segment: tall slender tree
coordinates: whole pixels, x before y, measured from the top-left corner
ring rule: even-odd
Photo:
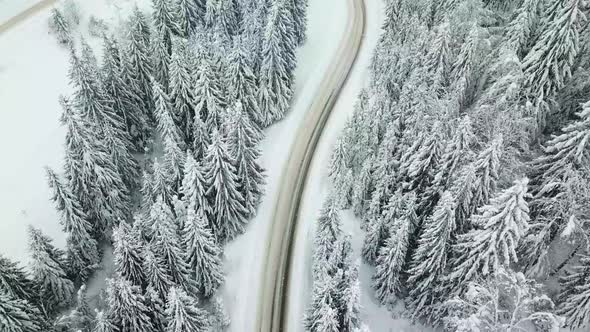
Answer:
[[[172,288],[168,296],[166,312],[168,323],[165,332],[201,332],[210,331],[210,323],[205,310],[198,308],[196,300],[179,288]]]
[[[150,320],[148,308],[145,303],[145,299],[139,286],[134,285],[128,280],[121,278],[107,279],[107,302],[109,306],[109,317],[117,331],[142,332],[149,332],[153,331],[153,326]]]

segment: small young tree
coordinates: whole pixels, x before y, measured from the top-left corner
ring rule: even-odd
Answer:
[[[205,332],[210,330],[210,322],[207,312],[197,307],[197,301],[179,288],[172,288],[168,296],[166,312],[168,323],[165,332]]]
[[[139,286],[134,285],[129,281],[121,278],[107,279],[107,301],[109,308],[109,319],[115,327],[116,331],[143,332],[150,332],[154,331],[153,326],[150,320],[148,308],[145,304],[145,299]]]
[[[214,237],[209,228],[202,209],[194,210],[190,208],[187,212],[187,221],[183,230],[182,239],[186,247],[187,259],[191,278],[195,280],[200,294],[206,297],[212,296],[216,290],[222,283],[224,279],[223,270],[223,263],[221,257],[221,250],[216,242]],[[189,202],[189,206],[195,206],[196,202]]]
[[[212,142],[207,151],[204,162],[204,177],[208,188],[206,194],[213,208],[213,232],[217,239],[221,242],[234,238],[237,235],[242,233],[247,222],[246,217],[248,212],[244,205],[244,199],[238,188],[238,180],[237,171],[234,165],[235,160],[229,151],[226,140],[218,131],[214,130],[212,136]]]
[[[50,238],[41,233],[39,229],[29,226],[28,229],[30,260],[30,266],[33,280],[37,286],[38,295],[43,305],[50,311],[65,307],[70,304],[74,291],[74,286],[71,280],[67,279],[63,261],[63,253],[54,247]]]

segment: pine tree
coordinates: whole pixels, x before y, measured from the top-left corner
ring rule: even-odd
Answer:
[[[93,326],[92,332],[112,332],[116,331],[115,327],[111,322],[107,314],[106,315],[104,311],[96,311]]]
[[[187,257],[191,278],[195,280],[200,294],[206,297],[210,297],[222,283],[224,278],[223,271],[223,264],[220,253],[220,249],[212,233],[208,226],[203,211],[199,208],[198,210],[188,209],[187,222],[182,233],[182,241],[186,247]],[[189,207],[197,204],[193,201],[189,201]]]
[[[416,153],[408,160],[407,168],[403,165],[400,167],[408,169],[407,170],[407,176],[409,181],[407,189],[413,190],[416,189],[422,189],[430,186],[434,178],[434,172],[440,160],[443,148],[444,136],[442,125],[440,122],[436,122],[432,127],[430,136],[423,141]]]
[[[192,76],[194,71],[190,61],[190,52],[187,47],[187,42],[183,39],[179,38],[174,41],[172,57],[170,65],[170,94],[172,107],[175,121],[177,126],[183,134],[187,146],[192,144],[193,130],[193,121],[195,114],[193,107],[194,102],[193,87],[193,80]],[[182,0],[188,2],[192,2],[192,0]]]
[[[155,256],[162,260],[168,272],[175,284],[189,292],[192,292],[194,286],[189,274],[189,268],[186,262],[186,254],[181,245],[181,240],[179,236],[179,231],[174,220],[174,216],[169,206],[165,204],[161,196],[152,207],[150,211],[151,227],[152,232],[151,237]]]
[[[303,45],[306,40],[307,36],[306,32],[307,26],[307,14],[308,0],[290,0],[291,4],[291,8],[293,23],[293,28],[296,42],[299,46]]]
[[[53,8],[51,11],[49,24],[51,29],[53,33],[55,33],[59,43],[63,45],[69,45],[72,41],[72,37],[71,37],[69,24],[62,14],[57,8]]]
[[[182,181],[185,157],[185,155],[178,143],[174,141],[169,137],[164,138],[164,144],[165,172],[168,177],[172,192],[176,193],[180,187]]]
[[[497,183],[499,178],[500,160],[503,150],[503,137],[499,136],[494,139],[488,147],[479,154],[473,164],[476,175],[476,180],[473,185],[474,187],[473,196],[470,204],[472,208],[472,212],[477,208],[489,202],[490,198],[497,188]]]
[[[181,289],[179,288],[172,288],[168,297],[166,313],[168,322],[165,332],[204,332],[210,330],[210,322],[206,312],[198,307],[196,299],[192,298]]]
[[[173,183],[171,183],[167,173],[166,164],[160,162],[156,159],[153,165],[153,172],[150,185],[151,191],[151,203],[155,202],[160,196],[168,206],[172,206],[172,198],[174,195],[174,191],[172,187]]]
[[[184,176],[180,190],[182,196],[182,200],[187,209],[187,213],[200,211],[203,213],[203,217],[208,218],[212,217],[213,210],[206,196],[207,188],[207,184],[204,178],[204,170],[201,163],[198,163],[190,150],[188,150],[186,156]],[[210,229],[212,229],[212,223],[207,223]]]
[[[383,207],[383,213],[377,213],[372,217],[363,243],[362,252],[362,257],[370,264],[375,264],[381,248],[383,248],[387,240],[390,236],[390,231],[395,224],[397,218],[401,217],[403,213],[403,203],[404,203],[401,191],[397,191],[389,200],[386,206]]]
[[[145,281],[144,264],[143,245],[144,245],[140,234],[137,234],[137,228],[132,229],[125,223],[121,223],[113,232],[114,259],[115,269],[118,277],[128,280],[133,284],[139,286],[143,285]]]
[[[170,39],[166,39],[166,33],[157,30],[152,36],[152,39],[150,44],[151,52],[151,57],[154,81],[158,83],[163,91],[168,92],[169,90],[169,73],[171,58],[172,41]],[[161,2],[165,2],[168,0],[157,0]],[[170,38],[169,34],[167,38]]]
[[[266,24],[267,12],[267,3],[259,1],[249,1],[245,7],[243,24],[242,41],[247,50],[248,57],[253,71],[258,77],[260,70],[262,59],[262,52],[263,32]],[[260,122],[256,121],[259,125],[263,125]]]
[[[467,233],[458,236],[457,243],[453,249],[452,271],[449,278],[459,291],[468,282],[479,276],[485,277],[497,271],[501,266],[508,266],[512,263],[518,261],[516,254],[516,247],[529,226],[529,210],[527,200],[531,196],[527,192],[528,179],[516,180],[514,185],[498,194],[491,200],[489,204],[479,209],[478,213],[472,217],[472,224],[476,227]]]
[[[208,188],[206,194],[213,208],[213,233],[221,243],[233,238],[237,235],[242,233],[247,222],[246,217],[248,212],[244,204],[244,198],[238,189],[239,181],[235,165],[235,160],[231,155],[225,138],[218,132],[215,129],[212,134],[212,142],[207,151],[204,161],[204,177]]]
[[[437,28],[437,33],[433,42],[432,48],[430,50],[427,55],[425,66],[432,75],[436,75],[442,84],[446,84],[448,81],[451,69],[451,58],[450,39],[451,39],[448,22],[445,22]]]
[[[55,173],[50,168],[46,169],[49,186],[52,190],[52,199],[61,215],[61,223],[64,230],[67,234],[67,250],[68,264],[70,275],[74,276],[81,281],[86,281],[89,275],[100,261],[100,256],[96,240],[91,236],[93,229],[89,221],[76,197],[72,194],[68,186],[64,185]]]
[[[154,14],[153,13],[155,32],[156,35],[161,35],[168,48],[170,47],[171,37],[172,34],[181,34],[182,28],[178,23],[179,18],[175,15],[177,10],[178,9],[174,8],[178,6],[177,1],[161,0],[153,0]]]
[[[524,73],[526,78],[525,85],[526,96],[542,102],[548,101],[561,88],[571,76],[575,59],[579,51],[579,32],[584,24],[586,17],[581,8],[582,4],[581,0],[562,0],[556,2],[550,7],[548,22],[541,35],[523,61]],[[545,108],[540,107],[536,114],[538,123],[541,130],[545,125],[547,114]]]
[[[148,286],[144,293],[146,306],[149,312],[149,316],[155,331],[159,331],[160,332],[165,330],[167,324],[166,313],[166,299],[169,293],[161,294],[152,287]]]
[[[462,110],[469,106],[472,91],[474,77],[477,74],[478,66],[481,62],[481,55],[483,52],[480,43],[480,27],[474,24],[467,38],[463,44],[452,69],[452,79],[455,83],[455,90],[458,95],[460,106]]]
[[[361,309],[360,298],[361,295],[360,284],[358,277],[358,263],[354,263],[354,266],[350,267],[349,271],[344,275],[343,282],[345,286],[342,296],[341,320],[340,324],[341,328],[341,331],[346,331],[353,332],[360,327],[360,313]]]
[[[195,97],[194,103],[195,117],[199,116],[206,125],[209,132],[215,128],[220,128],[222,110],[226,105],[226,101],[223,93],[222,82],[219,68],[215,66],[209,58],[203,58],[196,72],[195,91],[194,95]]]
[[[132,284],[130,281],[121,278],[107,279],[107,301],[109,308],[109,318],[117,331],[140,332],[153,332],[153,326],[150,320],[148,308],[145,304],[145,299],[141,292],[141,288]]]
[[[38,332],[43,330],[42,316],[38,309],[27,301],[23,299],[19,299],[12,296],[0,289],[0,331],[7,332]]]
[[[244,111],[239,101],[230,111],[228,115],[228,142],[229,148],[235,160],[239,188],[244,200],[244,205],[250,216],[255,215],[257,206],[264,192],[265,176],[265,170],[260,166],[259,161],[261,152],[257,145],[260,139],[260,134],[258,130]]]
[[[245,112],[249,117],[252,122],[261,125],[263,119],[259,105],[258,98],[257,76],[255,75],[251,64],[252,60],[248,58],[249,54],[246,48],[247,44],[246,40],[242,37],[236,37],[234,41],[234,45],[228,59],[227,77],[229,98],[233,103],[241,103]]]
[[[28,229],[30,260],[30,268],[32,272],[32,278],[38,288],[38,295],[42,303],[47,309],[51,311],[68,305],[72,299],[74,290],[74,286],[71,280],[67,279],[63,261],[63,253],[54,247],[50,238],[42,234],[40,230],[29,226]]]
[[[532,38],[535,29],[539,23],[540,15],[541,1],[537,0],[525,0],[517,10],[513,20],[509,24],[506,29],[504,40],[506,46],[522,58],[526,55],[529,47],[531,36]]]
[[[317,223],[317,226],[314,243],[315,247],[314,254],[314,270],[316,269],[315,266],[320,267],[326,263],[335,249],[335,244],[338,238],[342,235],[341,224],[338,208],[334,198],[330,195],[326,199],[323,204]]]
[[[290,102],[293,95],[293,75],[292,71],[295,67],[294,48],[296,43],[293,39],[292,31],[290,30],[291,24],[290,18],[287,14],[284,2],[273,2],[265,31],[262,47],[262,60],[260,76],[260,83],[259,96],[261,113],[264,119],[262,125],[266,127],[283,118],[289,107]]]
[[[403,216],[397,217],[390,230],[389,237],[386,241],[384,246],[379,250],[379,254],[376,260],[376,267],[373,286],[376,291],[376,296],[379,301],[384,304],[395,302],[396,297],[400,294],[402,287],[401,273],[404,268],[412,222],[409,211],[405,211]]]
[[[0,292],[4,292],[8,296],[17,299],[25,300],[29,302],[33,301],[35,297],[34,290],[34,286],[33,282],[23,268],[19,266],[8,258],[0,254]]]
[[[167,267],[161,257],[156,256],[153,251],[152,245],[146,245],[143,251],[143,270],[145,274],[147,285],[156,292],[161,299],[165,299],[170,289],[174,284],[172,278],[168,273]]]
[[[320,269],[320,273],[314,276],[311,304],[307,310],[304,321],[306,331],[321,332],[327,331],[322,326],[322,321],[328,318],[331,320],[332,324],[338,324],[338,318],[335,312],[331,313],[329,317],[326,317],[326,310],[329,309],[334,310],[335,304],[333,298],[333,294],[335,291],[335,284],[330,275],[329,276],[324,268]]]
[[[208,27],[211,28],[218,25],[226,36],[231,36],[239,32],[239,18],[237,9],[233,0],[206,0],[206,9],[205,22]]]
[[[157,124],[157,128],[162,140],[170,139],[181,147],[184,147],[184,138],[182,130],[175,123],[172,111],[172,106],[169,97],[164,91],[162,85],[157,82],[154,82],[153,94],[155,99],[155,115]]]
[[[416,251],[413,253],[411,267],[408,272],[410,276],[408,280],[409,290],[410,288],[411,307],[416,315],[423,317],[428,312],[427,307],[432,303],[437,283],[447,270],[446,268],[452,240],[452,235],[455,229],[455,203],[451,194],[447,190],[443,194],[433,213],[423,224]]]
[[[180,29],[180,35],[183,37],[188,38],[192,31],[199,25],[205,24],[204,23],[205,5],[205,1],[201,0],[179,0],[177,5],[175,6],[176,12],[176,16],[178,20],[178,25]]]
[[[590,257],[585,255],[580,257],[579,264],[575,266],[572,272],[560,278],[561,291],[558,297],[559,305],[556,313],[565,317],[567,326],[573,328],[582,328],[590,326],[590,312],[587,304],[590,298]]]

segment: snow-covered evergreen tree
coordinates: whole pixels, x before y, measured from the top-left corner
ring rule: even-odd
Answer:
[[[204,175],[204,170],[201,163],[196,161],[191,151],[187,150],[184,175],[180,192],[182,195],[182,201],[187,210],[187,216],[190,211],[195,212],[200,211],[203,213],[203,217],[208,218],[212,217],[213,210],[206,196],[208,185],[205,180]],[[211,219],[207,224],[211,230],[212,228]]]
[[[307,14],[308,0],[289,0],[290,9],[292,13],[293,27],[293,31],[297,45],[301,46],[306,41],[307,35],[306,31],[307,29]]]
[[[60,10],[56,8],[52,8],[49,20],[49,26],[51,30],[56,36],[60,44],[66,45],[71,43],[72,39],[70,31],[70,25],[64,17]]]
[[[210,58],[204,57],[201,62],[196,71],[195,92],[194,94],[195,98],[194,103],[195,117],[200,117],[203,122],[205,122],[208,131],[218,128],[219,129],[222,122],[221,115],[226,104],[226,99],[223,93],[222,78],[219,67],[215,66]]]
[[[230,325],[231,321],[230,317],[226,310],[224,305],[223,300],[220,296],[216,296],[214,300],[213,305],[213,314],[211,318],[211,324],[213,328],[217,328],[218,330],[222,330],[226,328]]]
[[[103,311],[101,311],[95,310],[95,317],[93,323],[93,327],[92,332],[112,332],[116,331],[115,328],[107,314]]]
[[[121,223],[113,232],[114,259],[115,269],[118,277],[128,280],[135,285],[141,286],[145,283],[144,259],[143,248],[144,244],[141,237],[141,234],[137,234],[137,228],[131,229],[127,223]],[[135,222],[139,222],[137,219]]]
[[[143,269],[148,287],[155,291],[161,299],[165,299],[170,289],[174,284],[172,278],[168,273],[165,263],[162,258],[155,255],[152,246],[148,244],[145,247],[143,251]]]
[[[369,264],[375,264],[381,248],[384,247],[385,243],[390,236],[390,231],[398,218],[400,218],[403,214],[404,202],[401,191],[397,191],[389,200],[383,208],[383,213],[375,213],[371,215],[366,236],[365,236],[362,249],[362,256]],[[375,207],[375,209],[379,209],[379,207]]]
[[[259,161],[261,152],[257,145],[260,139],[260,134],[258,130],[244,110],[241,103],[237,102],[233,108],[229,110],[228,119],[228,145],[235,161],[238,180],[238,185],[244,201],[244,206],[247,210],[250,216],[255,215],[257,207],[264,192],[265,176],[265,170],[260,166]]]
[[[498,194],[486,205],[479,209],[478,213],[472,217],[473,229],[467,233],[458,236],[457,243],[453,249],[452,271],[449,276],[455,288],[460,290],[469,282],[480,276],[485,277],[492,274],[502,266],[508,266],[512,263],[518,261],[516,254],[516,247],[529,226],[529,209],[527,200],[531,195],[527,193],[528,179],[516,180],[514,185]]]
[[[64,255],[62,251],[54,247],[50,238],[45,235],[38,229],[29,226],[27,230],[28,232],[28,242],[30,257],[30,266],[32,278],[37,286],[38,297],[45,308],[50,311],[65,307],[70,304],[74,291],[74,286],[71,280],[68,279],[65,272]]]
[[[42,316],[38,309],[27,301],[23,299],[16,298],[1,290],[0,291],[0,331],[7,332],[36,332],[43,331],[44,325]]]
[[[314,243],[314,270],[318,267],[324,266],[330,257],[335,248],[336,241],[341,237],[342,233],[338,207],[334,198],[331,194],[324,202],[317,223],[316,233]]]
[[[150,285],[145,289],[144,294],[146,307],[147,307],[149,312],[149,316],[155,331],[164,331],[166,327],[167,323],[166,314],[166,301],[168,293],[164,294],[161,294],[152,287]]]
[[[437,283],[447,270],[447,264],[452,242],[452,235],[455,229],[455,203],[450,192],[446,191],[443,194],[433,213],[423,224],[417,247],[412,257],[411,267],[408,272],[409,274],[408,283],[410,291],[409,295],[411,306],[415,316],[422,317],[428,315],[428,310],[427,306],[432,303]]]
[[[33,282],[23,268],[13,262],[8,258],[0,254],[0,291],[5,293],[13,298],[24,300],[31,302],[35,300],[34,286]]]
[[[191,33],[198,25],[204,25],[205,7],[205,0],[179,0],[175,7],[176,13],[176,17],[178,20],[179,34],[183,37],[188,38]]]
[[[206,0],[206,12],[205,19],[206,25],[210,28],[217,26],[227,36],[231,36],[239,32],[239,13],[235,3],[233,0]]]
[[[304,319],[305,331],[322,332],[326,331],[324,326],[322,325],[324,320],[329,319],[332,325],[338,326],[338,319],[333,296],[335,289],[335,283],[330,275],[328,275],[324,266],[317,275],[314,276],[311,304],[308,308]],[[326,311],[329,311],[327,318]]]
[[[172,206],[172,199],[174,195],[174,191],[172,187],[173,184],[170,180],[168,176],[165,159],[163,163],[156,159],[153,165],[153,171],[152,176],[150,180],[149,188],[145,188],[146,190],[151,189],[150,191],[151,203],[155,202],[160,196],[168,206]]]
[[[158,131],[163,141],[164,139],[170,139],[181,147],[184,147],[184,136],[182,131],[176,124],[173,116],[172,105],[168,96],[164,91],[162,85],[157,82],[154,82],[153,94],[155,99],[155,115]]]
[[[177,192],[180,186],[182,181],[185,157],[185,155],[178,143],[174,141],[169,137],[164,138],[164,162],[165,172],[168,177],[169,182],[171,187],[170,189],[175,193]]]
[[[195,115],[193,107],[194,100],[193,89],[193,79],[194,69],[190,61],[190,51],[187,46],[187,42],[183,38],[174,39],[173,50],[170,66],[170,96],[174,118],[176,124],[183,134],[187,146],[192,144],[193,119]],[[182,0],[188,2],[192,2],[192,0]]]
[[[78,290],[76,298],[76,306],[70,314],[71,323],[70,328],[73,330],[85,331],[89,331],[93,318],[92,312],[91,312],[87,297],[87,290],[86,285],[82,285]]]
[[[195,210],[192,208],[187,210],[187,221],[182,233],[182,241],[186,248],[186,255],[191,277],[195,281],[200,294],[206,297],[210,297],[222,283],[224,278],[223,271],[223,263],[220,254],[221,250],[209,228],[204,214],[201,209]],[[189,206],[193,206],[198,203],[189,201]]]
[[[163,32],[156,30],[156,32],[151,35],[152,39],[150,45],[153,74],[154,82],[155,80],[166,93],[169,89],[169,74],[171,58],[172,40],[164,38],[166,36]],[[166,0],[157,0],[163,2]]]
[[[565,317],[567,326],[574,328],[582,328],[590,326],[590,312],[587,303],[589,303],[590,297],[590,257],[585,255],[580,257],[579,263],[574,268],[572,272],[567,274],[560,278],[561,291],[558,297],[559,303],[557,313]]]
[[[109,308],[109,318],[117,331],[140,332],[150,332],[154,331],[149,315],[150,313],[145,303],[145,299],[139,286],[134,285],[128,280],[121,278],[107,279],[107,301]]]
[[[210,322],[207,312],[199,308],[196,300],[179,288],[172,288],[168,296],[166,312],[168,323],[165,332],[203,332],[210,331]]]
[[[231,154],[225,138],[215,129],[212,134],[212,142],[207,151],[204,161],[204,177],[208,187],[206,194],[213,209],[212,228],[213,233],[220,242],[224,242],[235,237],[237,235],[243,233],[246,222],[247,224],[246,216],[248,212],[244,204],[244,199],[239,190],[239,180],[234,158]]]
[[[541,1],[537,0],[524,0],[516,12],[515,16],[509,24],[506,29],[504,40],[505,45],[522,58],[528,52],[531,42],[531,38],[534,34],[535,30],[539,24],[541,13]]]
[[[50,168],[46,169],[49,186],[52,190],[52,199],[61,215],[61,223],[64,230],[68,235],[66,240],[67,244],[67,248],[68,270],[72,276],[81,281],[86,281],[90,273],[94,270],[100,259],[97,242],[91,235],[93,232],[93,228],[76,197],[71,192],[67,185],[63,184],[56,174]]]
[[[154,35],[160,35],[168,49],[170,48],[172,34],[180,34],[183,27],[179,26],[179,17],[176,16],[178,4],[178,1],[162,0],[153,0],[153,18],[155,30]]]

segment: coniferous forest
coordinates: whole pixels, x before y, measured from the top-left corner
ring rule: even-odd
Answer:
[[[313,290],[305,318],[307,331],[367,331],[360,318],[359,262],[354,262],[350,236],[344,234],[339,210],[351,209],[364,233],[361,262],[372,270],[372,297],[393,312],[419,325],[447,331],[557,331],[563,328],[573,331],[590,330],[590,244],[588,240],[590,211],[590,49],[589,2],[579,0],[386,0],[383,28],[371,62],[369,81],[358,97],[354,111],[335,144],[329,171],[332,189],[317,221],[313,269]]]
[[[158,332],[222,331],[231,323],[217,290],[224,283],[223,246],[244,232],[249,220],[254,217],[265,189],[265,171],[259,163],[261,141],[266,127],[282,119],[289,109],[293,92],[296,49],[306,40],[306,0],[259,1],[255,0],[153,0],[153,10],[148,14],[137,7],[112,35],[100,20],[91,20],[93,33],[102,38],[102,50],[94,50],[85,39],[75,36],[71,26],[76,23],[58,8],[51,10],[50,30],[67,52],[70,62],[69,79],[74,93],[60,97],[62,109],[61,122],[66,131],[64,170],[46,169],[47,179],[67,242],[65,250],[57,248],[38,228],[28,227],[30,266],[26,269],[0,255],[0,332]],[[89,299],[87,285],[104,259],[112,259],[115,272],[98,298]]]

